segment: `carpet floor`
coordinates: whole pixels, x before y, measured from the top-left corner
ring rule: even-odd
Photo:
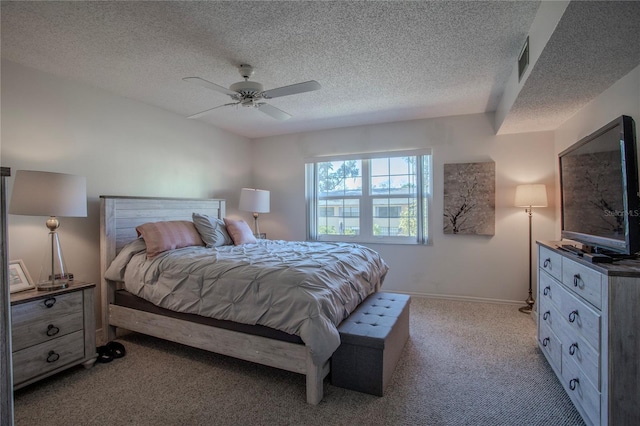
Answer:
[[[559,426],[584,425],[582,420],[537,346],[535,325],[530,316],[520,313],[513,305],[467,302],[413,297],[411,305],[410,337],[383,398],[335,387],[326,380],[324,398],[318,406],[306,405],[304,376],[207,352],[135,333],[123,332],[117,339],[126,346],[127,356],[86,370],[82,367],[73,368],[15,392],[15,424],[19,426],[60,425],[419,425],[550,425]]]

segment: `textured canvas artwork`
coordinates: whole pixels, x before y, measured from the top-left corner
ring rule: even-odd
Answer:
[[[444,164],[444,234],[453,234],[494,235],[495,231],[495,162],[482,162],[478,163]]]

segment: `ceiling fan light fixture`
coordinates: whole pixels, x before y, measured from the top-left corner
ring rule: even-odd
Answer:
[[[243,81],[235,83],[230,86],[230,90],[238,93],[242,95],[250,95],[254,96],[263,92],[263,84],[253,81]]]

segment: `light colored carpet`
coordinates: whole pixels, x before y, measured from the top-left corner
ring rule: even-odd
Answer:
[[[305,384],[303,376],[222,356],[133,333],[124,333],[117,339],[128,349],[125,357],[106,364],[97,364],[90,370],[78,367],[15,392],[16,426],[58,425],[415,425],[580,425],[584,424],[536,344],[535,325],[530,316],[520,313],[515,306],[442,300],[412,297],[410,338],[383,398],[334,387],[325,381],[325,399],[316,407],[305,403]]]

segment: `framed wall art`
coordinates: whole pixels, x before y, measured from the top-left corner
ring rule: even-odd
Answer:
[[[444,195],[443,216],[444,224],[443,231],[447,234],[495,235],[495,162],[490,162],[444,164]]]
[[[10,261],[9,268],[9,275],[10,293],[17,292],[34,288],[34,284],[22,260],[16,260]]]

